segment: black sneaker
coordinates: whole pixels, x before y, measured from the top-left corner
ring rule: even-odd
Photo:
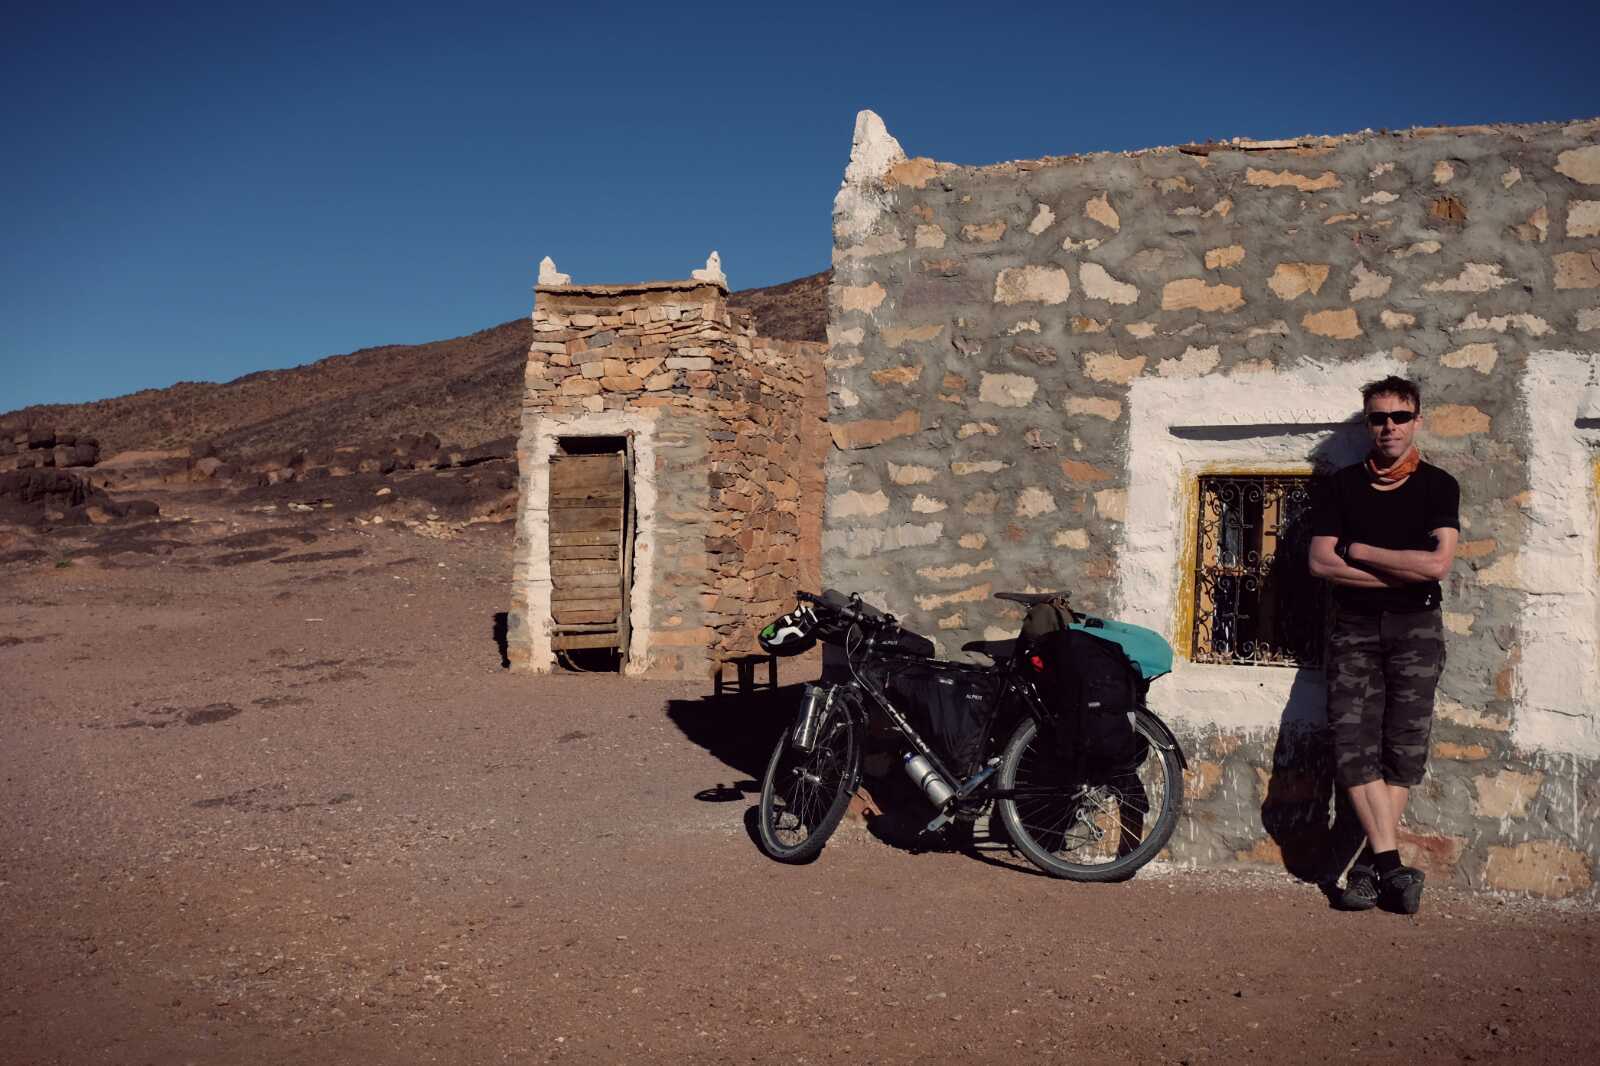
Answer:
[[[1351,911],[1361,911],[1371,909],[1378,905],[1380,895],[1378,879],[1374,868],[1359,864],[1351,867],[1346,877],[1345,886],[1334,901],[1336,909]]]
[[[1384,909],[1393,913],[1411,915],[1419,912],[1425,877],[1423,871],[1412,867],[1402,866],[1380,879],[1378,889],[1378,902]]]

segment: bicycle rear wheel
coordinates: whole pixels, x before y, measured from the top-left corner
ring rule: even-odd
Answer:
[[[858,728],[850,715],[840,713],[824,724],[810,753],[799,751],[791,745],[793,726],[780,737],[766,768],[758,812],[758,837],[763,851],[776,861],[798,864],[815,859],[841,820],[857,785],[861,753]]]
[[[1143,707],[1135,715],[1134,728],[1149,744],[1142,763],[1089,786],[1067,780],[1062,771],[1064,761],[1050,738],[1040,734],[1038,724],[1031,718],[1020,723],[1005,749],[997,777],[1002,796],[996,803],[1003,823],[1013,842],[1030,861],[1052,876],[1089,882],[1125,880],[1158,854],[1172,837],[1183,802],[1183,781],[1178,751],[1164,749],[1165,733]]]

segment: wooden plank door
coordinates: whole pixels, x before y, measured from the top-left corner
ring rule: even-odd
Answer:
[[[626,455],[618,453],[553,456],[550,462],[550,569],[552,577],[553,644],[556,649],[620,647],[625,607],[622,551],[627,487]]]

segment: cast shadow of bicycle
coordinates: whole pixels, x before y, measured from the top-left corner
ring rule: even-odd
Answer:
[[[686,737],[729,767],[733,773],[694,794],[697,800],[710,803],[747,802],[743,826],[756,844],[760,782],[776,744],[797,713],[804,685],[798,683],[746,693],[735,692],[667,702],[666,714]],[[1014,852],[996,820],[992,835],[985,819],[957,824],[936,835],[921,832],[935,812],[919,789],[901,771],[893,734],[872,732],[865,739],[861,787],[852,803],[853,816],[863,819],[869,832],[878,840],[908,852],[961,852],[983,861],[1030,873],[1039,872]]]

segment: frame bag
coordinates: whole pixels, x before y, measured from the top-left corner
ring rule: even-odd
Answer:
[[[913,662],[898,664],[887,685],[889,698],[907,717],[917,732],[933,747],[952,773],[963,779],[975,772],[981,760],[987,736],[995,715],[999,681],[986,670],[968,670]]]

